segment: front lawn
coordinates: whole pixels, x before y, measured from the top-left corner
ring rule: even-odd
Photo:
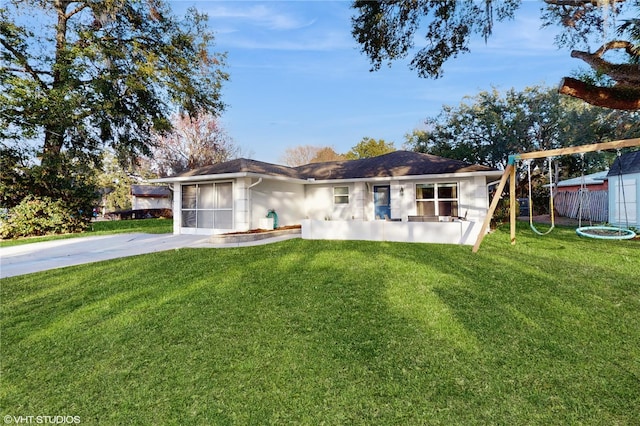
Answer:
[[[632,425],[640,418],[640,241],[604,241],[578,238],[572,230],[562,229],[542,238],[520,228],[516,247],[509,245],[508,226],[487,237],[477,255],[467,246],[291,240],[272,245],[229,249],[182,249],[4,279],[1,283],[1,361],[0,416],[77,415],[83,424],[377,424]]]
[[[173,232],[173,223],[172,219],[155,218],[151,219],[121,220],[92,222],[87,230],[81,233],[52,235],[37,237],[22,238],[13,240],[0,240],[0,247],[6,247],[16,245],[60,239],[73,238],[88,236],[92,236],[107,235],[121,233],[142,233],[161,234]]]

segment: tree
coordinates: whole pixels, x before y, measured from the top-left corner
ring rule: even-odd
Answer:
[[[111,152],[105,151],[103,155],[101,170],[97,174],[97,184],[102,195],[102,201],[107,212],[112,212],[122,210],[128,210],[132,208],[131,199],[131,185],[138,182],[133,172],[122,167],[122,165]]]
[[[161,0],[74,1],[70,0],[7,0],[0,8],[0,41],[3,65],[0,69],[0,139],[14,142],[21,139],[40,138],[39,153],[44,177],[60,173],[64,156],[83,162],[97,161],[104,145],[111,147],[120,159],[149,153],[152,132],[164,133],[172,128],[168,117],[175,107],[195,117],[202,112],[217,113],[223,109],[220,95],[221,83],[228,78],[222,70],[224,55],[210,53],[214,38],[206,29],[206,17],[191,9],[183,20],[172,16],[169,7]],[[36,18],[24,19],[29,12]]]
[[[280,159],[287,165],[293,167],[311,163],[346,160],[345,156],[337,153],[332,147],[323,147],[307,145],[303,145],[286,149],[284,154]]]
[[[303,145],[287,148],[281,158],[281,161],[285,164],[289,166],[294,167],[306,164],[311,163],[313,159],[318,153],[322,148],[320,147],[309,145]]]
[[[311,159],[310,163],[316,163],[334,161],[342,161],[346,159],[344,155],[338,153],[331,147],[324,147],[319,149],[315,156]]]
[[[369,137],[364,137],[356,146],[352,147],[350,151],[345,155],[346,159],[351,160],[374,157],[395,151],[394,143],[392,142],[387,143],[382,139],[377,140]]]
[[[59,168],[53,173],[40,165],[30,163],[29,154],[20,149],[8,147],[0,143],[0,207],[12,209],[22,205],[28,212],[30,203],[24,200],[30,200],[36,203],[43,203],[45,210],[55,202],[55,211],[65,211],[56,223],[66,230],[82,230],[91,218],[92,210],[98,197],[98,192],[95,180],[95,171],[90,164],[68,156],[63,152],[58,159]],[[18,221],[29,229],[29,214]],[[30,217],[38,222],[38,217]]]
[[[449,1],[413,0],[357,0],[352,4],[356,14],[352,19],[352,34],[372,63],[372,70],[378,70],[383,62],[391,62],[408,56],[414,49],[418,33],[423,30],[426,46],[416,51],[409,65],[422,77],[438,78],[442,76],[444,63],[449,59],[469,51],[469,41],[478,34],[486,40],[490,37],[494,22],[513,18],[521,2],[516,0],[502,1],[488,0],[481,2],[470,0]],[[546,8],[541,18],[544,25],[558,25],[561,31],[556,40],[557,45],[572,49],[571,56],[580,59],[594,71],[578,78],[570,77],[564,79],[558,92],[581,99],[594,105],[625,110],[640,110],[640,19],[625,17],[637,15],[640,10],[640,3],[636,1],[602,0],[545,0]],[[617,37],[601,44],[597,49],[590,51],[589,43],[600,38],[604,35]],[[622,63],[614,63],[609,59],[614,51]],[[613,30],[605,29],[612,25],[616,26]]]
[[[165,135],[158,135],[152,151],[153,155],[150,159],[151,168],[161,177],[173,175],[196,168],[226,161],[236,157],[240,151],[222,127],[216,117],[210,114],[202,114],[197,117],[190,117],[186,115],[176,115],[173,120],[173,131]]]
[[[437,117],[426,118],[426,130],[418,130],[407,136],[407,146],[417,151],[503,168],[506,164],[508,155],[514,153],[550,149],[640,136],[640,112],[617,111],[592,106],[571,98],[562,97],[554,90],[541,87],[532,87],[519,92],[512,89],[503,94],[495,90],[482,92],[472,97],[467,97],[457,107],[445,106]],[[559,158],[563,169],[563,176],[570,177],[581,173],[584,165],[587,172],[602,170],[609,160],[604,154],[593,153],[584,157],[587,164],[576,157],[566,156]]]

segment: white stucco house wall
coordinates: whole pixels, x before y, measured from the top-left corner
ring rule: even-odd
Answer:
[[[640,228],[640,151],[635,151],[624,154],[618,157],[614,162],[607,175],[608,182],[609,202],[609,223],[616,226]]]
[[[135,184],[131,186],[131,194],[132,210],[153,209],[172,209],[171,190],[165,185],[160,186],[156,185],[143,185]]]
[[[245,231],[264,227],[264,219],[271,210],[275,212],[279,226],[302,225],[302,239],[339,239],[474,244],[489,206],[488,185],[501,177],[502,171],[436,156],[406,151],[397,151],[377,157],[357,160],[307,164],[299,167],[290,167],[246,159],[238,159],[193,170],[171,177],[153,180],[153,182],[168,184],[173,192],[174,234],[216,234]]]

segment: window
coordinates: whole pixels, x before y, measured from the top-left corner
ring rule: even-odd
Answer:
[[[340,186],[342,187],[335,187],[333,188],[334,192],[334,204],[348,204],[349,202],[349,187],[345,186]]]
[[[433,183],[431,184],[416,184],[416,205],[417,215],[424,216],[458,216],[458,183]]]
[[[233,229],[233,211],[232,182],[219,183],[187,185],[182,186],[182,227],[217,229]]]

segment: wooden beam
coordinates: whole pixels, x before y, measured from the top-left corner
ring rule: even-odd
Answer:
[[[530,159],[544,158],[581,153],[617,149],[640,146],[640,138],[622,140],[600,143],[562,148],[543,151],[536,151],[509,156],[509,163],[512,164],[516,161]]]
[[[510,184],[509,188],[510,198],[510,232],[511,244],[514,246],[516,237],[516,212],[517,208],[516,191],[516,168],[512,167],[510,175]]]
[[[505,186],[506,182],[514,168],[513,164],[509,164],[505,169],[494,196],[482,226],[481,228],[474,246],[471,252],[475,253],[478,251],[480,246],[489,226],[494,213],[498,203],[501,197],[502,192]]]

